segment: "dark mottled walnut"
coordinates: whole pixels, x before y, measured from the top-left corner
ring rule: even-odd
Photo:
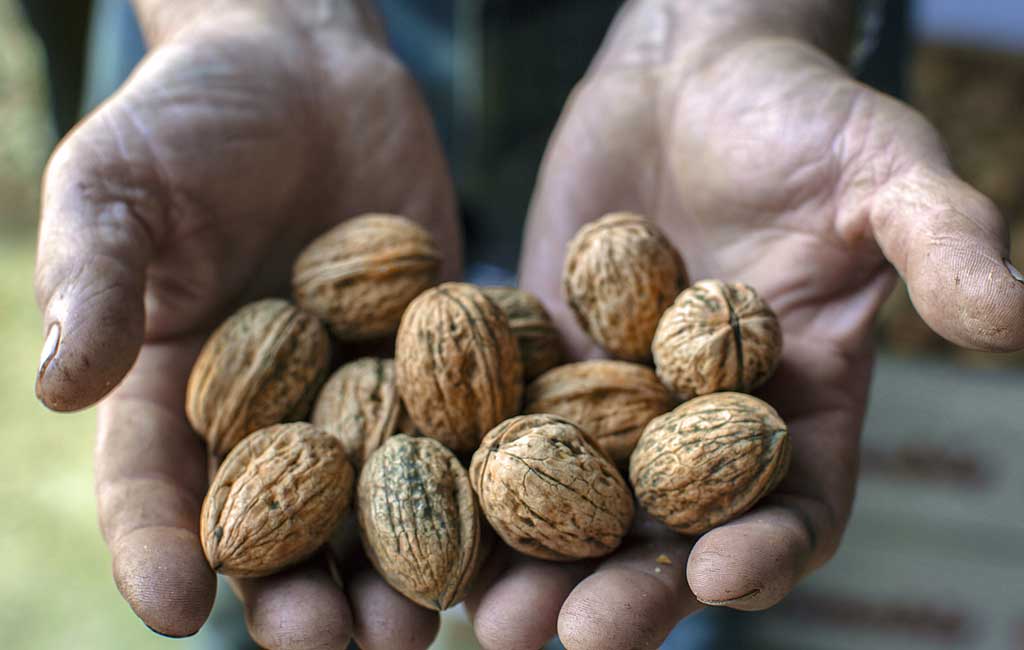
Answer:
[[[661,318],[652,346],[658,377],[683,400],[718,391],[750,392],[768,380],[774,372],[781,358],[783,338],[778,319],[766,302],[748,285],[740,283],[730,284],[715,280],[703,280],[682,292]]]
[[[503,312],[475,286],[461,283],[446,283],[424,292],[411,303],[403,316],[396,340],[395,362],[398,388],[410,416],[422,434],[438,439],[458,454],[473,452],[483,434],[499,422],[519,412],[523,389],[522,363],[516,342]]]
[[[696,398],[651,421],[644,431],[630,459],[630,477],[638,502],[644,510],[673,529],[685,535],[701,534],[744,513],[777,486],[788,470],[790,459],[790,443],[786,425],[770,405],[750,395],[730,392],[722,392]]]
[[[272,574],[309,556],[328,541],[333,529],[351,505],[355,472],[338,440],[306,423],[297,422],[271,426],[252,433],[230,452],[215,474],[202,507],[200,522],[200,536],[205,554],[213,570],[234,577],[257,577]]]
[[[311,420],[313,424],[340,439],[349,458],[358,470],[373,451],[379,447],[385,439],[398,432],[413,433],[412,424],[406,413],[397,390],[394,361],[390,359],[367,357],[342,365],[323,385],[312,410]]]
[[[582,227],[569,243],[562,277],[563,289],[567,302],[581,325],[598,344],[617,358],[633,361],[648,361],[651,355],[651,342],[660,317],[688,282],[685,266],[677,251],[652,222],[641,215],[623,212],[610,214]]]
[[[247,435],[258,429],[281,422],[301,419],[306,416],[317,391],[327,374],[330,355],[329,335],[318,319],[280,299],[266,299],[244,306],[220,325],[204,345],[193,367],[187,387],[185,409],[191,426],[206,440],[210,453],[219,456],[225,454]]]
[[[297,259],[293,272],[293,291],[297,305],[326,321],[335,336],[341,341],[358,341],[394,335],[405,308],[418,294],[437,283],[441,259],[440,254],[430,234],[415,222],[401,216],[382,214],[367,214],[345,221],[310,243]]]
[[[542,559],[564,561],[605,556],[616,549],[630,528],[634,512],[633,499],[627,484],[612,462],[578,426],[565,419],[552,415],[535,414],[514,417],[498,425],[485,436],[470,465],[470,480],[480,500],[480,507],[492,527],[510,547],[524,554]]]
[[[392,587],[419,605],[439,611],[449,608],[462,600],[483,559],[479,508],[465,470],[453,453],[435,439],[398,434],[390,438],[370,456],[360,475],[357,490],[357,511],[363,546],[375,569]]]
[[[643,429],[651,419],[668,411],[674,406],[675,401],[651,368],[631,362],[607,360],[589,360],[560,366],[545,373],[527,386],[524,413],[549,413],[563,417],[575,423],[587,433],[617,465],[624,468]]]
[[[563,351],[561,339],[558,331],[540,300],[528,292],[513,287],[485,287],[481,290],[489,298],[506,314],[513,334],[517,341],[523,361],[525,380],[530,381],[561,362]]]

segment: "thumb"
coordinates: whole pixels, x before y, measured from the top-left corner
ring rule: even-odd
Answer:
[[[878,242],[884,254],[906,281],[914,307],[930,327],[944,338],[963,347],[991,351],[1009,351],[1024,348],[1024,277],[1008,260],[1009,241],[1005,222],[990,200],[954,175],[944,163],[916,166],[889,181],[876,197],[871,222]]]
[[[144,337],[144,309],[145,269],[153,249],[151,224],[146,224],[140,213],[146,192],[139,191],[139,168],[117,164],[119,147],[108,141],[114,133],[97,125],[102,113],[80,126],[61,144],[49,162],[43,183],[43,203],[36,263],[35,283],[37,302],[43,312],[44,340],[36,382],[36,395],[47,407],[61,412],[86,408],[103,397],[122,379],[134,363]]]

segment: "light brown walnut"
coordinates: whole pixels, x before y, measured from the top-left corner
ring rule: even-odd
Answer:
[[[185,409],[191,426],[205,439],[211,454],[223,456],[251,432],[270,425],[304,418],[328,370],[330,355],[329,337],[323,325],[314,317],[280,299],[266,299],[243,306],[219,326],[204,345],[193,367],[187,387]]]
[[[609,458],[574,423],[554,415],[536,414],[515,417],[501,423],[485,436],[470,465],[470,480],[480,500],[480,507],[492,527],[510,547],[524,554],[542,559],[566,561],[605,556],[616,549],[631,526],[634,511],[633,498],[625,481]]]
[[[398,434],[388,439],[370,456],[360,475],[357,490],[357,511],[363,546],[375,569],[393,588],[421,606],[440,611],[449,608],[462,600],[483,559],[479,509],[465,470],[453,453],[436,440]]]
[[[341,341],[358,341],[394,335],[405,307],[420,293],[437,283],[441,259],[440,254],[430,234],[416,223],[404,217],[386,214],[366,214],[343,222],[309,244],[295,262],[293,273],[293,292],[298,305],[328,323],[333,334]]]
[[[506,314],[511,330],[517,341],[523,361],[525,380],[530,381],[561,362],[563,351],[560,335],[548,313],[539,299],[526,291],[511,287],[485,287],[481,290]]]
[[[786,425],[770,405],[750,395],[731,392],[723,392],[696,398],[653,420],[646,427],[630,459],[630,478],[639,504],[652,516],[684,535],[701,534],[742,514],[775,488],[788,471],[790,459],[790,443]]]
[[[527,386],[524,413],[549,413],[563,417],[575,423],[594,439],[604,451],[617,465],[624,467],[644,427],[651,419],[670,410],[675,401],[650,368],[631,362],[607,360],[589,360],[559,366],[545,373]]]
[[[483,434],[499,422],[519,412],[523,390],[522,364],[516,342],[503,312],[475,286],[462,283],[446,283],[424,292],[411,303],[403,316],[396,340],[395,358],[397,383],[405,406],[420,433],[437,439],[459,454],[473,452]]]
[[[257,577],[272,574],[309,556],[328,541],[333,529],[350,507],[353,493],[354,471],[337,439],[306,423],[296,422],[267,427],[251,434],[229,453],[213,478],[201,510],[200,536],[205,554],[213,570],[234,577]]]
[[[580,324],[599,345],[617,358],[633,361],[648,361],[651,355],[651,342],[660,317],[688,282],[685,266],[679,254],[651,220],[637,214],[621,212],[609,214],[581,228],[569,243],[562,278],[563,289],[567,302]]]
[[[405,412],[396,385],[394,361],[389,359],[366,357],[347,363],[340,368],[323,384],[312,411],[311,422],[339,439],[357,470],[385,439],[398,432],[413,433],[412,424]]]
[[[729,284],[716,280],[703,280],[682,292],[661,318],[652,346],[654,361],[659,378],[683,400],[718,391],[752,391],[770,378],[781,359],[783,338],[778,319],[766,302],[748,285],[740,283]]]

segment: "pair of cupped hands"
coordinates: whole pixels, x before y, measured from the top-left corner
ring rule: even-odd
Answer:
[[[836,551],[851,508],[857,474],[859,437],[872,365],[871,321],[899,274],[907,281],[915,307],[932,328],[955,344],[992,351],[1024,348],[1024,283],[1007,259],[1007,228],[991,202],[953,174],[937,133],[914,109],[853,81],[840,62],[847,44],[819,6],[844,3],[635,0],[624,7],[590,69],[569,99],[546,153],[531,205],[520,272],[520,285],[543,298],[577,359],[596,353],[559,296],[559,276],[567,241],[582,224],[612,210],[632,210],[653,217],[685,257],[690,277],[749,282],[780,316],[786,342],[781,367],[761,393],[790,424],[793,466],[782,486],[751,512],[696,539],[685,538],[641,517],[619,551],[599,562],[548,563],[496,548],[467,601],[478,638],[486,649],[536,649],[557,632],[570,650],[656,648],[680,619],[708,604],[752,611],[773,605]],[[218,2],[137,0],[152,51],[121,90],[62,141],[46,170],[36,280],[46,334],[36,393],[53,410],[76,410],[99,402],[95,472],[99,517],[119,590],[146,624],[164,635],[196,633],[210,612],[217,582],[202,553],[196,527],[208,478],[206,450],[185,419],[185,381],[202,342],[224,317],[246,301],[288,293],[291,266],[301,247],[344,218],[370,211],[405,214],[429,228],[443,248],[445,278],[460,276],[460,242],[453,188],[430,116],[410,77],[387,48],[378,20],[364,4],[336,1]],[[358,558],[340,558],[340,581],[321,555],[277,576],[231,582],[245,605],[247,627],[257,644],[273,650],[341,648],[351,636],[365,649],[425,648],[437,633],[438,615],[406,601]]]

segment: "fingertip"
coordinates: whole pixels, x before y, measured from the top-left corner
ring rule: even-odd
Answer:
[[[747,611],[763,610],[776,604],[786,596],[809,568],[813,546],[802,524],[798,522],[784,521],[778,517],[789,518],[787,513],[777,516],[753,516],[712,530],[698,540],[687,562],[687,581],[697,600],[706,605],[727,607]]]
[[[251,636],[257,644],[269,650],[336,650],[346,647],[352,636],[352,615],[344,594],[321,563],[312,562],[263,578],[238,580],[238,587],[245,606],[246,623]]]
[[[601,569],[580,583],[568,598],[559,613],[557,627],[559,638],[568,650],[614,650],[620,648],[654,649],[659,647],[680,619],[680,600],[662,580],[643,572],[623,568]]]
[[[557,634],[559,611],[569,594],[577,584],[592,569],[589,563],[558,563],[528,558],[518,557],[488,588],[472,595],[470,604],[473,614],[474,630],[481,645],[488,650],[536,650]]]
[[[368,566],[349,578],[347,588],[351,598],[353,621],[353,635],[362,650],[388,650],[399,648],[411,650],[427,649],[436,637],[440,626],[440,618],[438,613],[419,606],[404,597],[392,588]]]
[[[194,635],[206,621],[213,606],[216,590],[216,580],[203,555],[198,538],[195,534],[185,530],[162,527],[146,527],[126,534],[111,545],[114,579],[119,590],[134,611],[150,629],[164,636],[179,638]]]
[[[47,306],[47,320],[49,324],[42,348],[35,386],[36,397],[49,409],[60,412],[76,411],[91,406],[107,395],[124,378],[135,362],[144,339],[144,311],[140,288],[113,286],[78,299],[66,299],[59,296]]]

